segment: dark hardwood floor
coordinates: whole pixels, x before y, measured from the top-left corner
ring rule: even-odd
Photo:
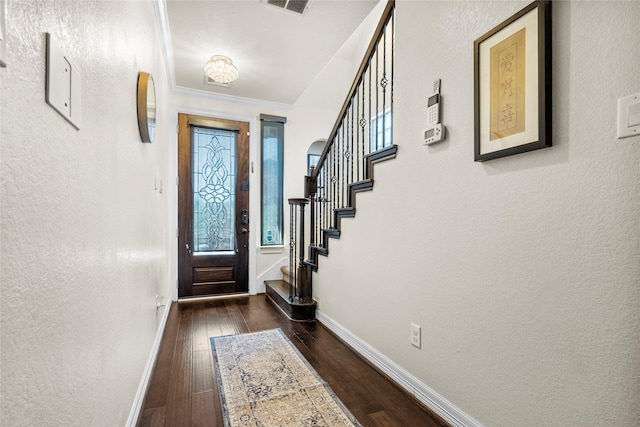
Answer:
[[[291,322],[262,295],[186,303],[173,303],[170,311],[156,363],[137,426],[223,426],[221,406],[213,368],[212,355],[209,345],[209,337],[277,328],[281,329],[348,408],[364,426],[442,426],[439,422],[411,398],[355,353],[318,322],[304,323]]]

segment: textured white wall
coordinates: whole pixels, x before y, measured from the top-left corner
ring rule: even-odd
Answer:
[[[396,159],[376,166],[374,192],[358,194],[356,219],[343,220],[342,239],[330,241],[330,257],[320,259],[319,272],[314,278],[314,294],[319,297],[321,311],[357,335],[478,421],[491,426],[640,426],[640,197],[640,137],[616,140],[617,98],[640,91],[640,34],[637,30],[640,2],[553,2],[553,147],[480,164],[473,161],[473,40],[530,2],[431,2],[399,1],[397,6],[397,47],[394,137],[400,151]],[[426,120],[425,104],[435,78],[442,78],[443,120],[449,133],[445,142],[428,147],[422,145],[421,136]],[[410,321],[422,326],[422,349],[413,348],[408,342]]]
[[[151,1],[7,1],[8,68],[0,69],[2,122],[1,137],[2,292],[1,305],[1,424],[8,426],[53,426],[124,425],[132,405],[160,320],[155,307],[155,294],[168,295],[168,240],[173,233],[168,228],[169,207],[166,195],[155,190],[156,177],[168,185],[167,88]],[[50,32],[82,76],[82,124],[79,132],[45,103],[45,32]],[[140,142],[136,116],[136,91],[138,71],[150,72],[155,78],[158,107],[158,127],[155,141],[149,145]]]

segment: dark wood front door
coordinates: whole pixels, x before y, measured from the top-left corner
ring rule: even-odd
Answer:
[[[248,291],[249,184],[249,123],[183,114],[179,114],[178,157],[179,186],[178,195],[178,215],[179,229],[178,246],[179,268],[179,297],[242,293]]]

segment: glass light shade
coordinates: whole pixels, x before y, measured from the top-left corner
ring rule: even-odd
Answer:
[[[214,55],[206,64],[204,68],[205,73],[211,78],[220,83],[230,83],[237,79],[239,74],[237,69],[228,57],[221,55]]]

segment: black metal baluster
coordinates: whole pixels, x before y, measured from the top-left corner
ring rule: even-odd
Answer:
[[[331,202],[332,204],[331,185],[331,161],[328,161],[325,179],[325,188],[326,186],[325,192],[327,199],[325,203],[325,218],[324,229],[330,228],[329,222],[330,215],[329,217]]]
[[[325,227],[326,217],[326,209],[328,197],[327,192],[327,184],[326,180],[327,172],[327,164],[326,161],[323,165],[321,183],[322,181],[322,198],[320,199],[322,212],[320,220],[319,235],[319,239],[320,245],[324,247],[324,243],[322,233],[322,229],[327,228]]]
[[[386,147],[386,88],[387,84],[386,69],[386,32],[387,28],[385,25],[383,32],[383,75],[381,83],[383,94],[382,123],[382,148]]]
[[[298,296],[297,282],[298,278],[297,279],[298,273],[297,275],[298,270],[297,266],[298,264],[297,260],[298,256],[297,251],[297,247],[295,239],[295,232],[298,228],[298,218],[296,214],[295,205],[294,206],[294,233],[291,237],[291,241],[290,243],[293,249],[294,260],[293,264],[294,268],[293,273],[294,301]]]
[[[391,25],[391,71],[390,94],[390,127],[391,143],[393,143],[393,122],[394,124],[393,115],[393,99],[394,77],[395,39],[395,10],[391,13],[391,17],[387,25]]]
[[[309,234],[310,241],[309,242],[309,247],[308,258],[313,260],[312,256],[311,249],[316,246],[316,232],[315,228],[317,212],[317,205],[316,201],[317,195],[317,181],[314,183],[308,183],[311,188],[308,193],[309,201],[309,213],[310,217],[309,220],[309,224],[311,228]],[[304,244],[300,247],[303,254],[304,254],[305,248]],[[313,171],[316,167],[312,167],[311,170]],[[306,178],[310,180],[312,178]],[[315,190],[312,188],[315,187]]]
[[[376,51],[375,55],[376,59],[375,64],[376,70],[376,95],[375,114],[376,112],[375,129],[372,131],[375,135],[375,152],[379,149],[378,139],[379,119],[379,81],[380,83],[379,76],[379,42]]]
[[[369,109],[368,122],[367,122],[369,130],[368,133],[368,142],[367,153],[371,153],[373,146],[373,141],[372,120],[372,78],[373,74],[372,65],[372,58],[369,61],[368,74],[369,72],[369,100],[368,98]],[[363,163],[363,167],[367,167],[365,163]]]
[[[293,251],[293,247],[290,243],[289,248],[289,300],[292,301],[293,299],[293,282],[294,284],[293,278],[295,269],[294,268],[294,259],[295,259]],[[292,204],[290,204],[290,228],[289,232],[290,240],[294,237],[294,226],[295,222],[294,215],[294,208]]]
[[[337,166],[336,170],[337,182],[337,203],[336,208],[342,207],[341,201],[342,199],[342,191],[341,182],[342,176],[341,172],[342,164],[342,154],[341,139],[340,137],[342,129],[341,125],[340,130],[338,135],[336,152]]]
[[[342,163],[341,171],[341,175],[340,190],[341,199],[340,208],[345,207],[345,191],[346,169],[347,161],[345,153],[346,153],[346,147],[345,134],[347,122],[346,124],[343,119],[343,125],[341,126],[340,149],[341,154],[340,159]],[[345,112],[345,118],[349,116]]]
[[[334,148],[332,144],[328,154],[329,158],[327,181],[327,187],[329,203],[327,203],[327,213],[330,214],[330,210],[334,202],[333,174],[334,163],[333,152]],[[327,229],[330,228],[330,218],[327,214]]]
[[[329,185],[330,167],[330,150],[327,150],[325,161],[323,165],[323,197],[324,195],[323,204],[323,221],[321,229],[326,229],[326,211],[328,203],[330,200],[330,189]],[[323,238],[320,240],[324,242]]]
[[[316,193],[314,202],[316,206],[316,216],[313,224],[315,236],[315,245],[319,246],[321,242],[320,226],[322,223],[322,186],[322,174],[324,169],[320,169],[316,178]]]
[[[349,108],[346,109],[343,130],[343,148],[344,170],[344,174],[343,191],[345,196],[343,199],[343,207],[347,206],[346,205],[346,188],[348,184],[348,171],[349,157],[348,153],[349,149],[349,143],[348,139],[349,135],[348,131],[349,129]]]
[[[298,279],[300,282],[296,281],[296,286],[298,289],[298,295],[302,302],[307,300],[306,278],[304,273],[305,271],[304,255],[305,237],[305,203],[301,201],[298,206],[300,219],[299,224],[299,240],[296,246],[299,250],[298,271],[299,269]]]
[[[332,201],[333,199],[332,206],[335,210],[338,206],[338,194],[337,187],[338,179],[337,174],[338,166],[338,162],[336,153],[337,149],[337,143],[335,139],[332,148],[333,165],[332,170],[332,190],[333,194]],[[331,214],[330,225],[331,228],[335,228],[335,225],[333,221],[333,210],[329,213]]]
[[[365,117],[366,111],[365,97],[366,81],[365,76],[363,73],[362,86],[362,118],[360,119],[360,123],[362,138],[360,148],[361,146],[361,156],[358,158],[360,159],[359,166],[362,166],[361,171],[360,180],[365,178],[364,166],[365,150],[367,138],[366,133],[366,121]]]
[[[343,191],[344,191],[343,207],[347,207],[347,190],[349,183],[349,167],[350,163],[349,140],[349,134],[350,122],[349,120],[350,116],[349,112],[351,107],[347,109],[345,120],[344,135],[343,139],[344,139],[343,147],[344,153],[344,164],[345,162],[344,171]]]
[[[354,171],[353,162],[354,158],[353,151],[353,139],[354,115],[353,100],[355,97],[352,100],[352,105],[350,109],[350,115],[349,138],[349,156],[350,178],[349,183],[354,183]]]
[[[341,177],[341,165],[342,167],[341,158],[341,150],[340,137],[342,126],[340,126],[339,130],[336,136],[336,169],[334,173],[336,180],[336,202],[335,209],[339,209],[341,206],[341,187],[340,183]],[[336,225],[332,216],[332,228],[335,228]]]
[[[356,117],[357,123],[356,134],[355,149],[356,153],[354,153],[355,175],[356,176],[355,181],[357,182],[361,180],[360,173],[360,143],[361,145],[360,136],[361,136],[360,129],[360,110],[362,105],[360,101],[360,84],[359,82],[356,97],[357,101],[356,106]],[[360,78],[363,83],[363,75],[361,75]]]
[[[326,200],[328,200],[326,189],[327,189],[326,177],[327,167],[327,161],[323,165],[321,181],[322,183],[322,193],[321,191],[322,196],[320,200],[321,206],[321,212],[319,232],[320,232],[319,241],[319,245],[324,247],[324,243],[322,233],[322,229],[326,228],[325,225],[325,210],[327,205]]]

